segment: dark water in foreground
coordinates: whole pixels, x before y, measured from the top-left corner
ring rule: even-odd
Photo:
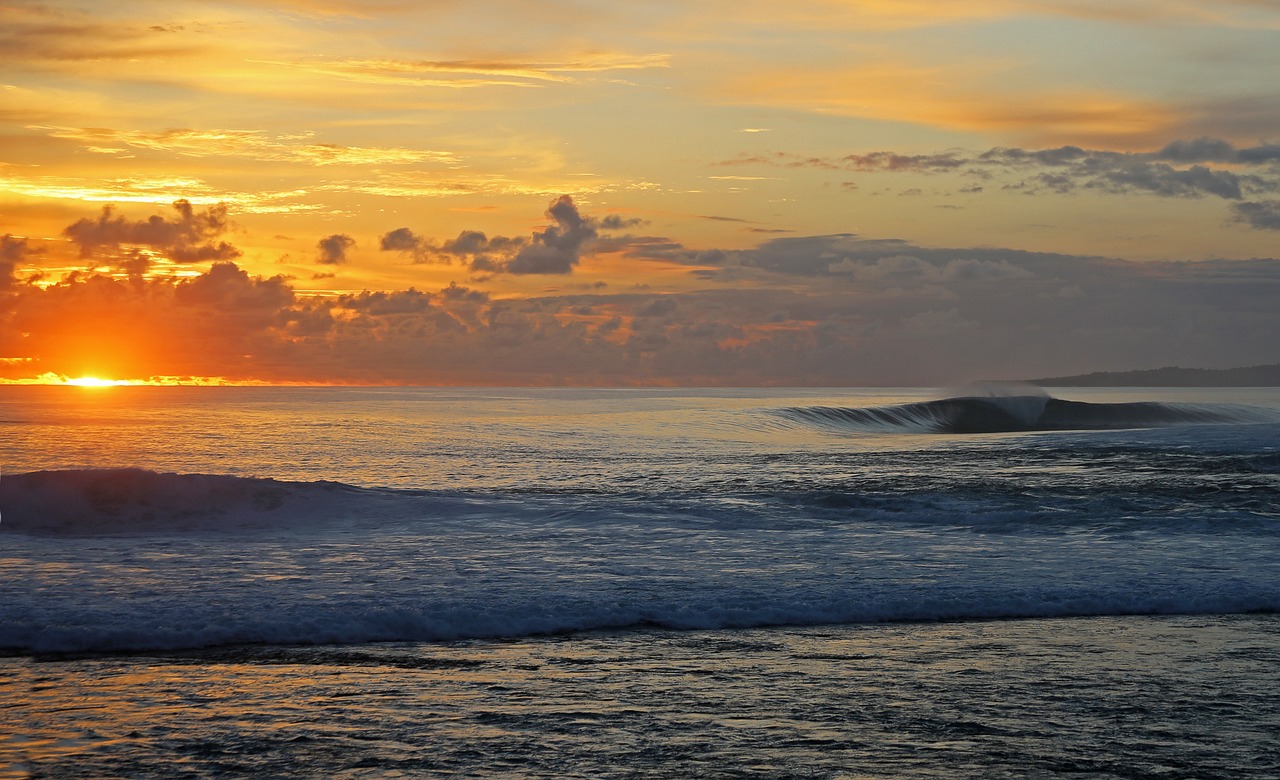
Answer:
[[[1280,390],[1091,390],[1057,402],[1034,396],[941,400],[922,390],[501,390],[144,388],[0,388],[0,777],[630,777],[1280,777]]]
[[[1261,778],[1280,776],[1280,619],[1274,616],[1092,618],[727,631],[595,633],[568,637],[446,644],[234,648],[170,655],[46,660],[0,659],[5,720],[22,728],[0,744],[10,763],[0,777],[495,777],[912,777]]]

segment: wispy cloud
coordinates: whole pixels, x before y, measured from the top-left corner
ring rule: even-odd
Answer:
[[[909,154],[887,151],[818,157],[786,152],[745,155],[716,163],[720,166],[744,167],[763,166],[878,174],[956,175],[984,182],[999,177],[1003,190],[1018,190],[1030,195],[1059,194],[1093,191],[1119,195],[1146,195],[1165,198],[1214,197],[1233,201],[1280,192],[1280,145],[1266,143],[1241,147],[1223,139],[1201,138],[1175,141],[1151,152],[1124,152],[1068,146],[1040,149],[998,147],[982,152],[950,150],[929,154]],[[1257,227],[1265,226],[1267,209],[1254,203],[1257,208],[1236,208],[1237,221]],[[970,185],[964,192],[978,195],[985,187]]]
[[[314,132],[288,135],[272,135],[262,131],[214,129],[206,130],[176,129],[154,132],[117,130],[102,128],[79,128],[32,126],[52,137],[79,141],[92,151],[121,154],[124,148],[177,154],[189,157],[235,156],[258,160],[297,162],[312,165],[395,165],[428,162],[456,166],[457,160],[451,152],[418,150],[397,147],[385,148],[359,147],[316,142]]]
[[[574,83],[578,77],[574,74],[669,67],[670,57],[664,54],[633,55],[622,53],[587,53],[576,57],[557,61],[483,60],[346,59],[289,61],[269,60],[255,60],[262,64],[292,68],[316,74],[360,82],[400,86],[453,88],[498,87],[529,87],[544,83]]]
[[[200,178],[180,177],[146,177],[112,178],[31,175],[11,172],[0,176],[0,193],[8,193],[26,198],[111,203],[130,203],[167,205],[173,202],[175,192],[183,193],[186,200],[198,204],[224,202],[235,205],[237,210],[245,213],[278,214],[322,210],[322,205],[302,201],[308,193],[304,190],[242,192],[217,188]]]

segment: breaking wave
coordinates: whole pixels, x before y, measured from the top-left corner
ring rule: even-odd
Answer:
[[[8,531],[0,566],[10,597],[0,600],[0,653],[175,650],[244,643],[312,644],[479,639],[607,629],[710,628],[1091,615],[1280,612],[1274,505],[1269,499],[1276,461],[1271,451],[1234,467],[1213,455],[1211,474],[1233,482],[1201,495],[1201,483],[1165,478],[1151,496],[1153,483],[1006,491],[999,483],[855,477],[853,482],[802,486],[783,493],[670,495],[663,493],[488,493],[366,488],[334,483],[112,469],[35,472],[0,479],[1,530]]]
[[[1096,403],[1064,400],[1042,395],[1016,395],[1012,396],[971,396],[879,407],[795,407],[778,410],[779,415],[794,422],[844,430],[962,434],[1051,431],[1115,430],[1183,425],[1260,423],[1280,421],[1280,413],[1271,410],[1240,405],[1148,402]]]
[[[240,529],[270,524],[275,526],[322,522],[331,519],[360,494],[368,491],[335,482],[303,483],[226,475],[162,473],[136,468],[108,468],[46,471],[4,476],[0,481],[0,520],[4,530],[32,533],[109,533],[219,528]]]

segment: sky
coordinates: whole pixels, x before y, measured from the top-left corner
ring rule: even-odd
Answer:
[[[938,385],[1168,366],[1219,368],[1280,362],[1280,0],[883,0],[520,2],[509,0],[228,0],[224,2],[0,2],[0,381],[133,380],[160,382],[470,385]]]

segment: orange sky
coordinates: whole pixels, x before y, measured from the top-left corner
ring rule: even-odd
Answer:
[[[97,8],[53,1],[7,3],[0,40],[0,379],[188,377],[258,382],[512,384],[922,384],[1177,364],[1223,366],[1277,361],[1278,324],[1271,310],[1280,273],[1280,84],[1280,8],[1261,2],[894,2],[516,3],[256,2],[162,4],[130,0]]]

